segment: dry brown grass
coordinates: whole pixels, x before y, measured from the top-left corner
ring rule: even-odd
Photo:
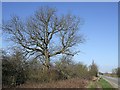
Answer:
[[[74,79],[64,80],[54,82],[44,83],[27,83],[23,85],[19,86],[19,88],[82,88],[87,87],[85,86],[89,83],[88,82],[87,80],[83,80],[78,78],[72,78]]]

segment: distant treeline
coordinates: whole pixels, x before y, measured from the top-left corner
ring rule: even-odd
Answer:
[[[114,75],[112,76],[117,75],[117,77],[120,77],[120,67],[113,69],[111,75]]]

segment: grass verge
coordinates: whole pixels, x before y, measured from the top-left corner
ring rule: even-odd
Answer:
[[[85,88],[86,86],[87,84],[88,86],[88,81],[83,79],[83,80],[79,78],[73,78],[71,79],[64,80],[54,81],[56,82],[52,81],[54,82],[44,83],[38,83],[32,82],[34,83],[29,83],[29,82],[25,84],[18,87],[19,88]]]
[[[112,84],[110,84],[105,80],[102,78],[98,81],[99,86],[100,84],[102,88],[114,88],[110,85]]]
[[[97,81],[90,81],[90,82],[87,88],[89,88],[91,90],[95,90],[95,88],[102,88],[104,90],[109,90],[107,89],[112,90],[113,90],[113,87],[110,85],[112,84],[110,84],[105,80],[102,78]]]

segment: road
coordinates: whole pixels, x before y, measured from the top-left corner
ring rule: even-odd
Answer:
[[[114,88],[118,88],[119,86],[119,90],[120,88],[120,78],[115,78],[102,75],[101,77],[110,83]],[[118,85],[118,84],[119,84],[119,85]]]

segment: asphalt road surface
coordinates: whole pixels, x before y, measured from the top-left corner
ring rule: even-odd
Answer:
[[[120,78],[115,78],[102,75],[101,77],[111,84],[114,88],[119,88],[120,90]]]

